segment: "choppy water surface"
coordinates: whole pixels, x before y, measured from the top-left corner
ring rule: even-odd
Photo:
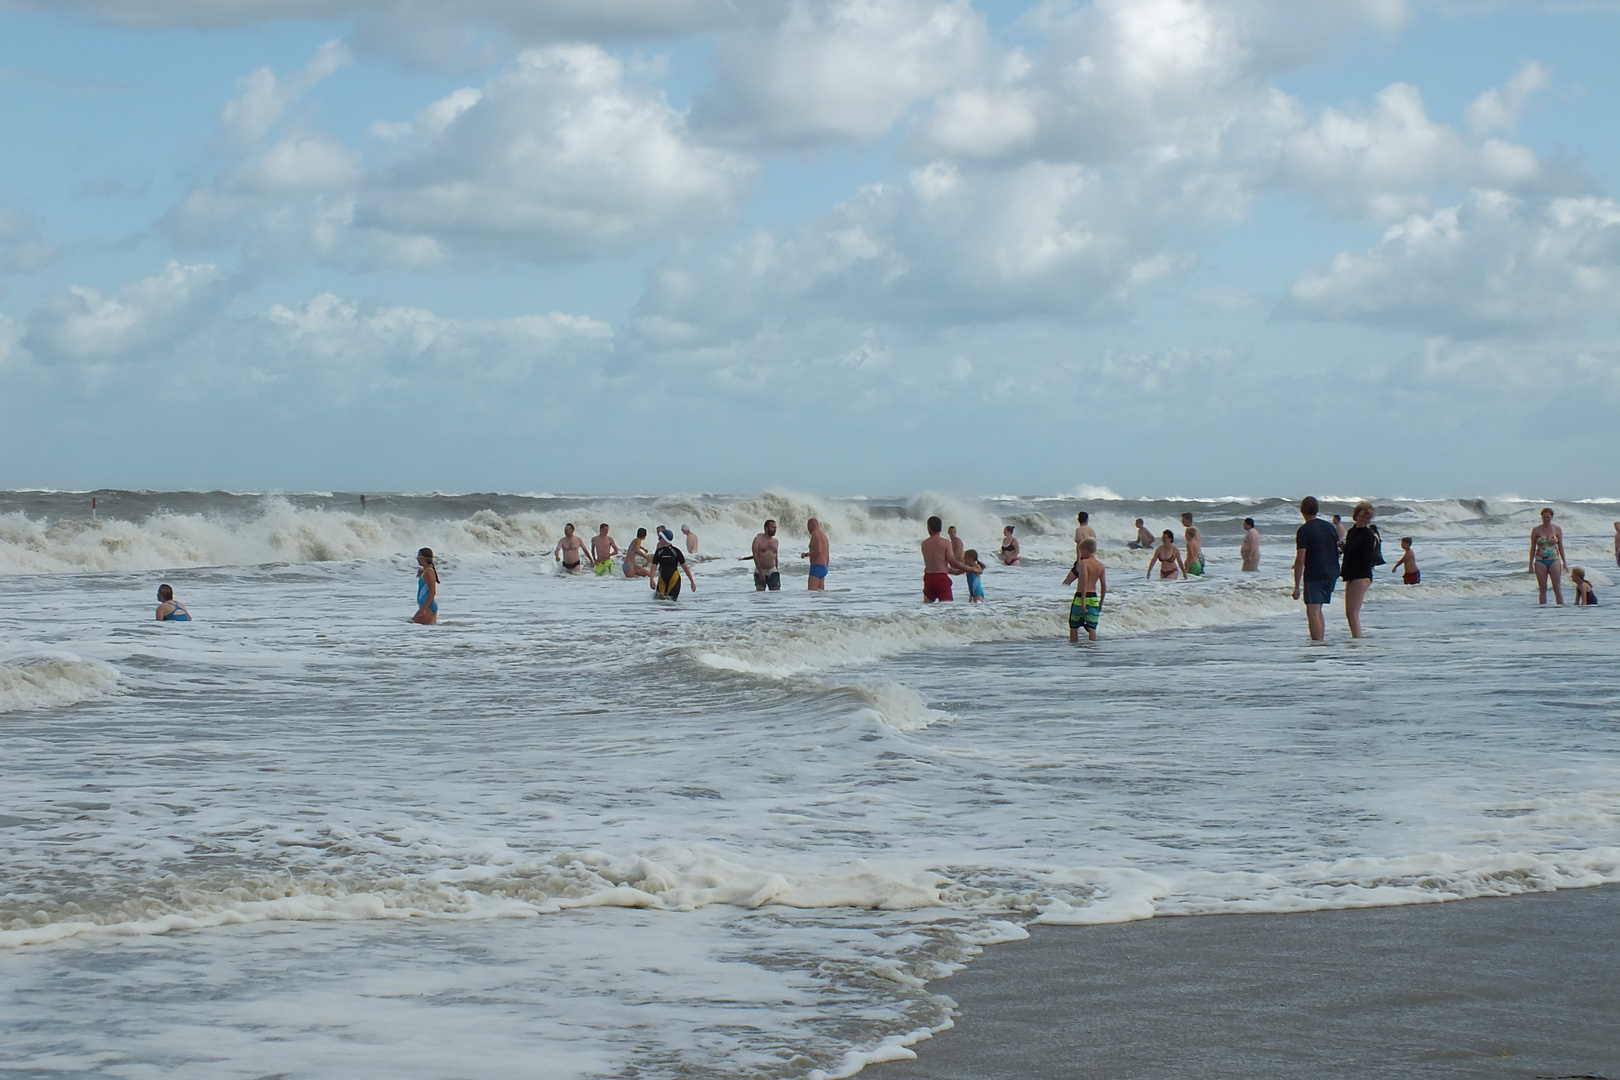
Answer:
[[[1032,921],[1091,922],[1173,914],[1411,903],[1620,880],[1620,682],[1614,675],[1616,608],[1538,610],[1523,564],[1536,505],[1507,500],[1379,503],[1390,558],[1398,535],[1416,536],[1425,583],[1410,590],[1381,578],[1366,607],[1367,639],[1349,643],[1335,602],[1326,646],[1310,646],[1287,588],[1295,514],[1283,500],[1191,502],[1049,499],[407,497],[303,496],[103,493],[100,522],[86,522],[88,494],[18,493],[0,498],[0,557],[11,601],[0,619],[0,727],[7,737],[0,819],[0,1066],[44,1075],[795,1076],[844,1074],[949,1020],[936,978]],[[660,607],[642,583],[558,576],[548,552],[568,519],[628,539],[636,525],[691,524],[704,541],[696,594]],[[989,604],[923,608],[915,543],[937,509],[984,552],[1015,523],[1030,565],[986,574]],[[829,594],[809,596],[793,572],[781,594],[755,595],[740,556],[764,515],[777,516],[792,571],[810,512],[827,521],[834,545]],[[1100,532],[1112,590],[1096,646],[1065,641],[1070,521],[1083,504]],[[1137,515],[1158,531],[1192,508],[1207,534],[1211,576],[1191,583],[1144,582],[1145,555],[1123,549]],[[1571,554],[1610,600],[1614,503],[1557,504]],[[440,628],[412,627],[412,551],[425,542],[446,557]],[[1238,521],[1256,516],[1268,541],[1261,575],[1237,573]],[[196,623],[150,623],[157,581],[172,581]]]

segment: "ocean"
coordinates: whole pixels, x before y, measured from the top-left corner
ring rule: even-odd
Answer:
[[[0,1069],[42,1076],[843,1077],[951,1024],[945,976],[1036,923],[1082,924],[1171,916],[1416,904],[1620,882],[1620,727],[1613,500],[1553,502],[1572,563],[1587,567],[1601,606],[1539,608],[1525,564],[1539,503],[1513,498],[1374,500],[1389,562],[1412,535],[1424,581],[1406,588],[1382,566],[1363,613],[1367,637],[1351,642],[1336,595],[1324,644],[1312,645],[1291,590],[1293,499],[1133,499],[1088,488],[1057,496],[829,498],[777,491],[754,496],[417,495],[358,493],[0,492],[0,569],[8,586],[0,640]],[[641,581],[560,574],[550,553],[566,521],[628,541],[637,527],[689,525],[700,537],[695,592],[663,605]],[[1016,526],[1027,565],[986,571],[986,604],[922,605],[918,543],[937,512],[991,563],[1004,523]],[[1075,510],[1089,510],[1110,584],[1097,643],[1066,640]],[[1186,509],[1204,531],[1209,573],[1198,581],[1146,581],[1147,553],[1126,550],[1135,517],[1178,532]],[[766,516],[781,522],[783,591],[757,595],[742,557]],[[413,626],[416,548],[441,555],[440,626]],[[807,593],[800,555],[810,515],[824,522],[833,546],[827,592]],[[1238,572],[1242,517],[1264,534],[1261,573]],[[154,623],[158,583],[171,583],[194,623]]]

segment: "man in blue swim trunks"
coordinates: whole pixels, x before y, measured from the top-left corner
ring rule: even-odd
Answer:
[[[1329,523],[1318,519],[1319,503],[1315,497],[1308,496],[1300,503],[1300,511],[1305,521],[1296,534],[1297,552],[1293,567],[1294,586],[1293,599],[1300,600],[1303,592],[1311,640],[1320,642],[1326,638],[1322,606],[1331,602],[1333,591],[1340,572],[1339,539],[1337,530]]]
[[[808,589],[812,591],[823,591],[830,563],[830,543],[817,518],[810,518],[807,524],[809,533],[808,550],[800,556],[810,561],[808,581]]]

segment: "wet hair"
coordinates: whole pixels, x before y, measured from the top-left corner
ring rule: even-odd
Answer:
[[[571,531],[575,529],[574,523],[570,522],[565,525],[565,531]]]
[[[157,592],[157,597],[160,602],[171,602],[173,598],[173,591],[171,585],[164,583],[159,586]]]
[[[1174,540],[1174,534],[1172,530],[1166,529],[1161,535],[1162,539],[1173,542]]]
[[[929,532],[933,534],[942,532],[944,526],[942,520],[939,516],[930,516],[927,520],[927,527]]]
[[[1255,524],[1253,517],[1246,517],[1243,521],[1243,523],[1246,528],[1253,528]]]
[[[1142,518],[1135,519],[1135,524],[1140,527],[1144,524],[1144,519]]]
[[[1300,512],[1304,515],[1309,516],[1316,516],[1319,511],[1319,503],[1315,496],[1306,496],[1299,505]]]
[[[977,563],[979,561],[976,549],[966,549],[963,558],[965,562]]]
[[[417,553],[419,558],[426,558],[428,567],[433,569],[436,580],[442,580],[442,574],[439,567],[436,562],[434,553],[432,549],[428,547],[422,547]]]
[[[608,523],[601,523],[598,529],[607,529],[610,527]]]
[[[1077,515],[1077,519],[1079,523],[1084,524],[1088,522],[1089,518],[1088,512],[1080,511]]]
[[[1364,500],[1357,503],[1352,510],[1352,518],[1359,516],[1364,510],[1370,518],[1375,515],[1375,509],[1371,503]]]
[[[1409,536],[1400,538],[1400,542],[1404,545],[1411,545],[1413,541],[1413,538]]]
[[[1540,513],[1549,515],[1554,514],[1553,508],[1548,507],[1544,507],[1540,512]]]
[[[764,523],[765,528],[778,523],[773,519],[766,519]]]
[[[643,540],[647,535],[647,530],[645,527],[637,528],[636,537]]]
[[[1088,555],[1096,553],[1097,547],[1097,543],[1095,539],[1089,537],[1082,540],[1079,546],[1080,553]]]
[[[1014,526],[1008,525],[1004,527],[1004,533],[1010,534],[1014,532]]]
[[[1583,567],[1572,567],[1570,570],[1570,575],[1573,580],[1578,582],[1585,581],[1586,573]]]

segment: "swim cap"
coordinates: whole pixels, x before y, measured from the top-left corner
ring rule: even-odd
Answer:
[[[665,528],[659,534],[661,538],[667,542],[673,542],[673,534],[669,529]]]

